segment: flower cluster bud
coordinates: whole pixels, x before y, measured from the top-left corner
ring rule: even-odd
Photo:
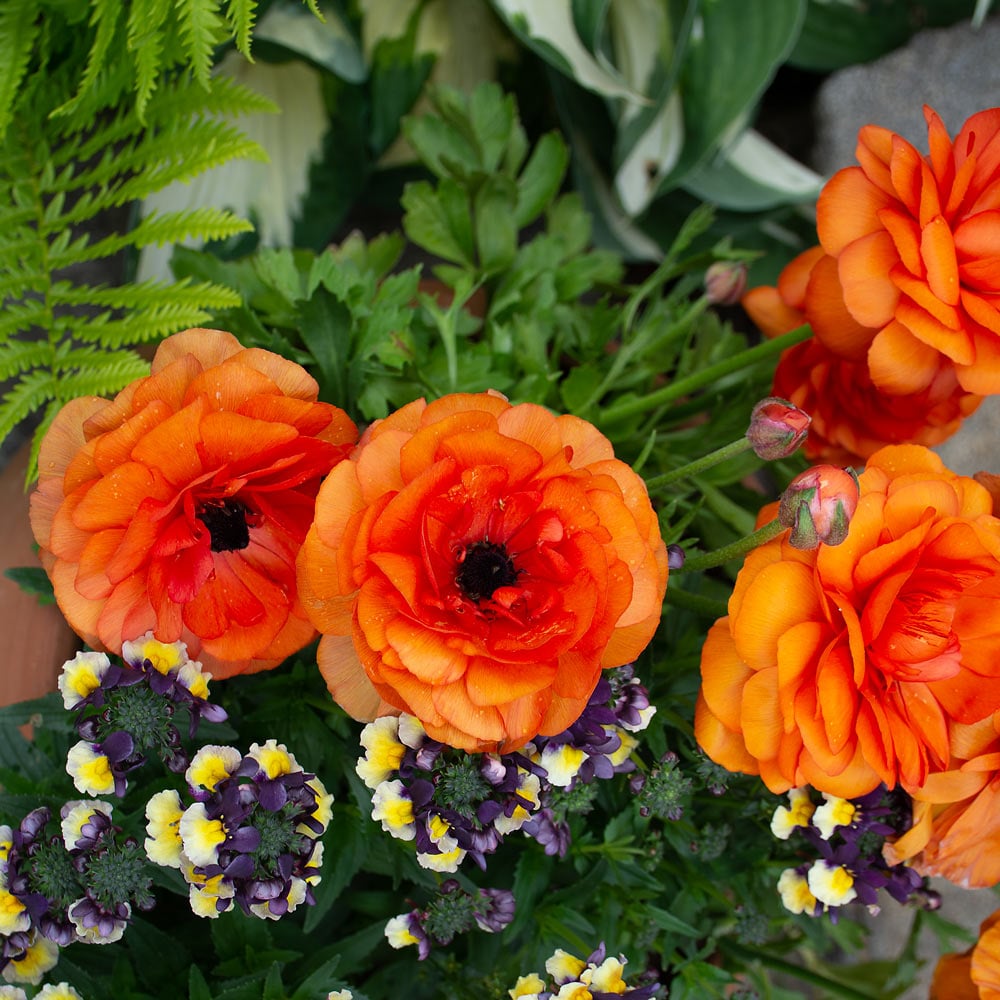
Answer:
[[[852,469],[820,464],[794,477],[781,497],[777,517],[780,524],[792,529],[788,540],[793,547],[801,549],[815,549],[821,543],[832,546],[841,544],[847,537],[850,522],[859,501],[859,479]]]
[[[771,461],[787,457],[794,453],[806,438],[812,418],[803,410],[786,400],[776,397],[767,397],[756,404],[751,412],[750,422],[746,434],[754,452],[761,459]]]
[[[706,270],[704,278],[705,296],[712,305],[731,306],[738,304],[746,288],[748,271],[746,264],[742,261],[720,260],[711,264]]]

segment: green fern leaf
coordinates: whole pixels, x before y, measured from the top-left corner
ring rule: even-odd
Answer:
[[[23,376],[15,386],[4,395],[0,409],[0,440],[5,439],[24,419],[45,406],[52,400],[57,398],[57,380],[55,374],[50,370],[38,369]]]
[[[34,43],[41,24],[37,0],[7,0],[0,8],[0,52],[4,53],[0,64],[0,137],[5,132],[12,118],[14,102],[30,59]]]
[[[90,26],[95,29],[94,39],[88,56],[86,68],[73,98],[54,110],[52,114],[57,117],[76,114],[84,97],[90,91],[106,63],[108,54],[117,35],[122,13],[121,0],[91,0],[91,8]]]
[[[46,341],[9,341],[0,345],[0,380],[7,380],[20,373],[35,368],[42,367],[51,363],[53,352],[51,345]]]
[[[325,23],[325,18],[318,6],[318,0],[303,0],[311,12],[321,21]]]
[[[227,11],[227,19],[231,28],[237,49],[249,60],[253,62],[250,49],[252,32],[256,15],[257,0],[229,0]]]
[[[180,34],[185,46],[185,53],[196,79],[206,90],[210,88],[210,79],[214,47],[223,39],[223,23],[217,12],[217,0],[175,0],[177,14],[180,20]]]
[[[168,6],[159,0],[132,0],[126,28],[127,46],[132,55],[135,72],[136,112],[140,120],[144,120],[145,110],[151,96],[157,85],[162,65],[164,43],[163,28]]]

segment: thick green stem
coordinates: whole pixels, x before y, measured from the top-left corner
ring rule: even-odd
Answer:
[[[741,556],[785,531],[786,527],[775,519],[748,535],[726,546],[686,560],[682,568],[673,572],[690,572],[701,571],[716,567]]]
[[[601,423],[605,424],[646,412],[654,408],[690,394],[710,384],[726,375],[734,373],[768,358],[807,339],[812,335],[811,329],[807,324],[781,336],[771,339],[675,381],[641,398],[625,400],[604,409],[600,415]]]
[[[665,604],[711,618],[717,618],[724,617],[728,612],[728,604],[724,601],[678,589],[668,587],[664,600]]]
[[[729,938],[723,938],[718,941],[719,950],[745,963],[759,962],[768,968],[794,977],[823,989],[823,996],[842,998],[846,1000],[875,1000],[875,994],[862,992],[851,986],[835,981],[824,975],[799,966],[780,957],[756,948],[748,948]]]
[[[651,478],[646,483],[648,491],[652,492],[662,487],[683,479],[695,476],[708,469],[728,459],[741,454],[752,448],[751,443],[745,436],[716,450],[696,460],[678,468]]]

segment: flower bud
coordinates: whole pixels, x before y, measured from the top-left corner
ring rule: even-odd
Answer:
[[[744,262],[719,260],[713,263],[706,270],[704,279],[705,293],[708,300],[712,305],[732,306],[739,302],[746,288],[747,280],[747,268]]]
[[[784,526],[792,529],[789,541],[792,546],[801,549],[815,549],[821,542],[829,545],[839,545],[847,536],[850,520],[856,509],[859,497],[859,487],[857,477],[853,470],[827,465],[813,467],[795,477],[789,484],[781,498],[778,511],[778,521]]]
[[[754,405],[746,435],[754,452],[759,458],[769,461],[787,457],[794,453],[805,439],[811,422],[811,417],[804,411],[787,400],[776,397],[767,397]]]

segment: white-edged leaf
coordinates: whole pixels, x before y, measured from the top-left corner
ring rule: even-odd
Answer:
[[[668,175],[680,158],[685,136],[683,106],[679,93],[675,90],[670,93],[659,112],[636,142],[615,175],[614,187],[625,211],[631,218],[639,215],[647,207],[654,196],[662,179]]]
[[[361,83],[367,78],[368,70],[362,51],[341,19],[332,10],[327,9],[324,21],[318,22],[316,17],[304,8],[274,6],[270,9],[257,25],[254,35],[255,41],[273,43],[291,51],[318,65],[326,68],[348,83]]]
[[[580,85],[605,97],[621,98],[641,104],[648,103],[645,95],[629,86],[621,76],[603,60],[599,62],[585,47],[577,34],[573,19],[571,0],[492,0],[493,7],[518,37],[529,47],[548,62],[577,81]]]
[[[825,179],[788,155],[755,130],[747,129],[737,139],[723,150],[718,159],[686,176],[683,187],[700,199],[722,207],[745,211],[762,210],[790,203],[815,200]]]

